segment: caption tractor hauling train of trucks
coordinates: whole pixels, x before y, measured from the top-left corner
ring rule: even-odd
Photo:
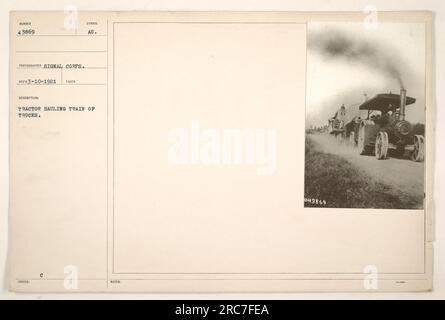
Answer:
[[[365,101],[359,107],[359,112],[364,110],[367,114],[363,117],[357,115],[348,121],[346,114],[346,107],[342,105],[335,115],[328,120],[328,132],[337,138],[340,143],[346,143],[357,149],[357,152],[362,155],[374,155],[378,160],[387,159],[389,150],[397,157],[402,157],[405,153],[405,151],[409,151],[413,161],[420,162],[424,162],[425,152],[425,140],[423,134],[417,134],[411,123],[405,120],[405,107],[412,104],[417,100],[415,98],[407,97],[405,89],[400,89],[400,95],[389,93],[378,94],[372,98]]]

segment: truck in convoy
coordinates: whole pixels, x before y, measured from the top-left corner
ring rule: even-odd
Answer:
[[[362,155],[374,155],[379,160],[388,158],[388,151],[391,150],[397,156],[402,156],[407,150],[410,151],[412,160],[418,162],[424,161],[425,147],[425,140],[423,135],[414,133],[412,124],[405,120],[405,114],[406,106],[413,104],[417,99],[406,96],[406,90],[402,88],[399,95],[390,93],[384,93],[378,94],[372,98],[365,101],[359,107],[359,112],[367,111],[365,116],[355,115],[351,120],[346,122],[337,121],[332,127],[331,134],[338,135],[345,141],[356,148],[358,153]],[[334,117],[329,119],[329,123],[334,122],[336,118]]]
[[[345,133],[345,123],[347,118],[346,117],[346,109],[344,105],[344,103],[340,108],[334,115],[333,117],[329,118],[328,123],[328,132],[332,135],[336,137],[340,140],[342,140]]]

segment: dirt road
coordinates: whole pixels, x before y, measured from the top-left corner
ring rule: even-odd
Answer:
[[[346,160],[362,170],[369,175],[387,185],[395,187],[408,195],[416,197],[423,196],[424,188],[424,163],[419,163],[405,159],[390,158],[383,160],[378,160],[373,156],[369,156],[359,155],[357,149],[346,145],[341,144],[333,137],[327,134],[313,134],[309,136],[316,144],[320,151],[341,156]]]

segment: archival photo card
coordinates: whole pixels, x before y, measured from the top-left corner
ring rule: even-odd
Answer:
[[[113,12],[67,10],[63,11],[15,11],[10,14],[10,228],[8,267],[11,292],[263,292],[334,291],[426,291],[432,288],[432,123],[432,15],[427,12],[379,12],[377,20],[362,12]]]

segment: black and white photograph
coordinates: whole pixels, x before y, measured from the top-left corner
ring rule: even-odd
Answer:
[[[306,120],[305,161],[305,207],[395,209],[422,209],[424,198],[424,165],[426,154],[425,123],[425,25],[420,23],[380,23],[376,25],[361,23],[314,22],[308,24]]]

